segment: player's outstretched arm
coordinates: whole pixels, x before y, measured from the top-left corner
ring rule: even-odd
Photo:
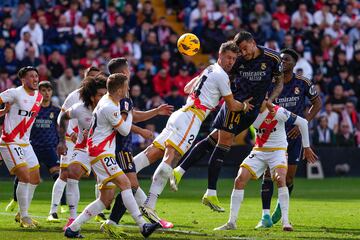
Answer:
[[[133,121],[134,123],[141,122],[148,120],[158,115],[162,115],[169,116],[173,112],[174,108],[172,105],[164,104],[162,104],[156,108],[146,111],[137,111],[133,110]]]
[[[240,101],[235,100],[232,94],[229,95],[224,97],[225,102],[230,111],[242,111],[247,112],[253,109],[254,106],[249,102],[253,99],[252,97],[248,99],[243,102],[238,102]]]
[[[270,112],[273,112],[274,110],[274,105],[272,104],[276,97],[277,98],[279,96],[283,89],[284,81],[284,76],[282,72],[280,75],[276,76],[274,76],[275,83],[275,87],[274,87],[272,92],[267,101],[266,105]]]
[[[58,153],[59,155],[63,155],[66,154],[67,149],[66,144],[66,132],[68,125],[69,120],[71,119],[69,111],[66,111],[61,115],[58,128],[59,136],[59,142],[57,148]]]
[[[133,124],[131,127],[131,131],[134,133],[138,134],[144,138],[145,139],[153,139],[154,137],[153,132],[147,129],[142,128],[137,126]]]
[[[200,79],[198,75],[197,77],[193,78],[190,82],[188,82],[184,88],[184,92],[187,94],[190,94],[193,90],[198,80]]]
[[[113,126],[121,135],[126,136],[128,135],[131,129],[133,120],[133,116],[131,112],[129,112],[127,116],[128,117],[123,116],[120,121],[119,121],[117,125]]]

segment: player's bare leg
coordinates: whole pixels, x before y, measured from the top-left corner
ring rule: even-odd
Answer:
[[[274,180],[276,181],[278,188],[278,197],[282,215],[282,219],[283,229],[285,231],[293,231],[293,229],[289,221],[288,213],[289,211],[289,193],[288,188],[286,185],[286,181],[287,169],[285,168],[276,168],[275,171]]]
[[[234,188],[232,192],[231,198],[230,209],[229,219],[227,223],[219,227],[214,229],[215,230],[231,230],[236,229],[236,222],[238,217],[238,213],[240,209],[242,201],[243,201],[244,197],[244,191],[245,187],[248,182],[252,177],[252,176],[249,170],[243,167],[240,167],[239,171],[234,183]]]

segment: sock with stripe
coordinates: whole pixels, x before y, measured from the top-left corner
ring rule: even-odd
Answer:
[[[217,144],[211,156],[209,161],[208,172],[208,189],[212,189],[216,190],[216,187],[219,176],[223,163],[223,161],[226,155],[230,150],[230,146],[223,145]]]
[[[80,230],[81,225],[86,222],[91,218],[102,212],[105,208],[105,206],[103,203],[100,199],[96,199],[96,200],[89,204],[83,211],[74,221],[69,227],[72,229],[70,230],[76,231]]]

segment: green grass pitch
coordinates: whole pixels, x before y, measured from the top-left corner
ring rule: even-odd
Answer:
[[[221,180],[218,185],[220,201],[227,211],[223,213],[214,212],[201,204],[201,198],[206,186],[206,180],[184,179],[181,183],[178,193],[169,192],[168,185],[159,199],[157,209],[160,216],[174,223],[175,227],[170,231],[158,231],[149,238],[152,239],[322,239],[326,240],[345,239],[360,239],[360,178],[334,178],[324,180],[314,180],[296,179],[294,193],[290,202],[290,219],[294,227],[294,232],[283,232],[279,223],[270,229],[259,231],[253,229],[261,217],[260,181],[252,181],[245,191],[245,199],[240,210],[237,230],[226,232],[214,232],[212,229],[226,222],[228,218],[230,197],[233,181],[229,179]],[[49,210],[52,182],[48,181],[43,182],[36,190],[30,212],[41,223],[41,228],[37,230],[23,230],[14,221],[14,212],[8,214],[4,210],[12,193],[12,181],[2,181],[0,185],[0,239],[64,239],[62,230],[67,214],[59,214],[63,221],[57,224],[49,224],[45,220]],[[94,180],[84,180],[80,182],[81,196],[81,202],[79,208],[81,210],[94,199]],[[99,231],[99,224],[92,220],[83,226],[82,233],[86,239],[108,239],[108,237]],[[127,213],[121,222],[123,230],[129,234],[128,239],[143,239],[130,216]],[[146,192],[149,188],[150,180],[142,180],[141,185]],[[272,207],[276,202],[277,190],[275,190]]]

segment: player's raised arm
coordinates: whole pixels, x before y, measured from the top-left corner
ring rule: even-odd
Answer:
[[[69,120],[71,119],[69,110],[64,112],[62,113],[64,114],[59,114],[60,118],[59,121],[59,142],[57,148],[58,153],[59,155],[63,155],[66,154],[67,149],[66,144],[66,133],[68,126]]]
[[[184,92],[187,94],[190,94],[193,90],[196,85],[197,81],[200,79],[198,75],[197,77],[193,78],[190,82],[188,82],[184,88]]]
[[[131,129],[132,125],[133,118],[132,113],[129,112],[125,120],[123,116],[119,121],[117,125],[113,126],[121,135],[126,136],[128,135]]]
[[[247,112],[253,109],[254,106],[249,102],[253,99],[252,97],[248,99],[243,102],[240,102],[234,99],[233,94],[226,96],[223,97],[226,104],[230,111],[242,111]]]

